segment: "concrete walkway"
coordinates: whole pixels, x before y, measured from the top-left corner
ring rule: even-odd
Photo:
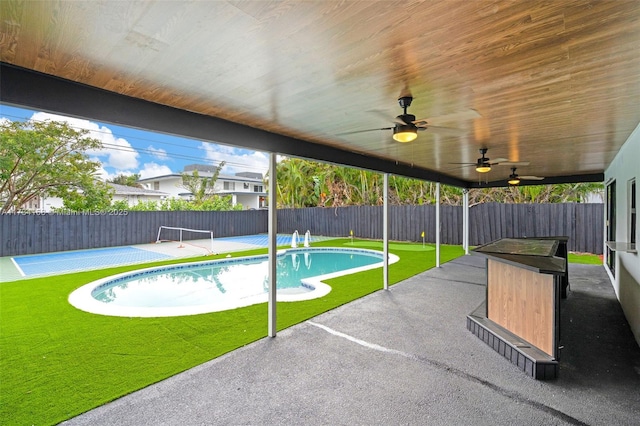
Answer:
[[[466,330],[466,316],[484,300],[484,259],[466,256],[393,286],[389,291],[380,291],[281,332],[276,337],[264,339],[79,416],[65,423],[69,425],[343,425],[560,425],[568,424],[621,425],[640,425],[640,350],[633,337],[602,266],[570,265],[571,292],[562,305],[562,351],[559,379],[545,382],[531,379]]]

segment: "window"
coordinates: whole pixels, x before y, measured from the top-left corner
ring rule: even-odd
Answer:
[[[616,183],[615,180],[606,185],[606,235],[607,241],[615,241],[616,237]],[[607,246],[606,250],[607,254],[607,264],[612,275],[615,276],[615,253]]]
[[[229,182],[225,181],[223,184],[223,189],[226,190],[235,190],[235,182]]]
[[[263,192],[263,188],[262,185],[254,185],[253,192]]]
[[[250,185],[248,185],[250,184],[245,182],[243,185],[243,188],[247,190],[248,190]]]
[[[636,243],[637,226],[636,202],[637,198],[636,193],[636,180],[632,179],[629,184],[629,196],[630,200],[629,204],[630,208],[629,215],[630,225],[629,223],[630,237],[629,241],[632,245]]]
[[[154,190],[158,190],[160,189],[160,185],[159,181],[154,181],[153,184],[153,188]]]

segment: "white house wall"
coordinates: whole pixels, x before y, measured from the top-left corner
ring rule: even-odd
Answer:
[[[256,192],[254,187],[259,186],[264,190],[264,185],[261,181],[252,180],[248,181],[241,178],[237,178],[225,176],[219,177],[214,186],[214,191],[222,196],[227,195],[232,195],[234,206],[237,202],[242,205],[244,209],[258,209],[260,196],[264,194],[260,191]],[[182,186],[182,179],[180,175],[171,176],[160,176],[156,179],[150,178],[144,180],[144,184],[147,189],[153,189],[167,193],[169,198],[188,198],[183,195],[189,191]],[[233,188],[225,189],[225,182],[229,183],[233,183]],[[158,181],[157,189],[153,184]]]
[[[640,200],[640,124],[636,128],[605,172],[605,182],[616,181],[616,242],[629,242],[630,228],[630,218],[629,214],[630,206],[628,183],[635,178],[636,182],[636,200]],[[615,276],[612,280],[613,286],[636,340],[640,346],[640,255],[636,253],[622,252],[615,252]],[[636,223],[636,234],[638,234],[638,223]],[[638,240],[638,235],[636,235],[636,243]]]
[[[179,194],[187,191],[186,189],[180,186],[182,182],[182,177],[172,177],[168,178],[161,178],[156,181],[160,184],[156,189],[154,185],[155,180],[147,183],[147,188],[164,192],[168,193],[170,197],[176,198],[180,198]]]
[[[244,210],[253,209],[259,209],[259,197],[254,194],[243,194],[237,193],[236,196],[237,203],[241,204]]]

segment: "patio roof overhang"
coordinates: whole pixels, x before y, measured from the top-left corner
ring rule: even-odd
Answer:
[[[0,98],[3,103],[82,118],[207,141],[237,146],[255,150],[308,158],[321,161],[436,182],[465,188],[507,186],[506,180],[487,182],[469,182],[441,173],[406,163],[385,159],[274,133],[216,117],[209,116],[171,107],[101,89],[31,70],[0,62]],[[544,180],[545,184],[576,182],[601,182],[604,178],[604,173],[590,173],[586,174],[550,177]]]
[[[166,106],[100,89],[3,63],[0,66],[0,98],[4,103],[81,118],[92,119],[114,124],[241,147],[255,150],[308,158],[321,161],[439,182],[461,187],[467,187],[464,181],[413,166],[369,156],[274,133],[218,118]]]
[[[508,162],[518,162],[517,174],[545,177],[541,184],[600,180],[639,122],[640,70],[640,4],[635,0],[602,1],[568,0],[562,2],[497,0],[490,3],[446,0],[400,4],[392,2],[305,2],[294,0],[271,2],[96,2],[26,2],[7,0],[0,3],[0,61],[3,65],[0,102],[216,142],[424,179],[469,188],[505,185],[511,171]],[[391,139],[405,96],[413,97],[407,113],[420,119],[419,126],[427,126],[412,143],[399,143]],[[487,174],[477,173],[474,166],[483,148],[493,160],[505,158]]]

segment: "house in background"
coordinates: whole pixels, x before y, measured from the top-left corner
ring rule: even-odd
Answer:
[[[112,201],[126,201],[129,206],[134,206],[140,202],[145,202],[150,201],[159,202],[169,197],[169,194],[165,192],[123,185],[117,184],[109,183],[115,190]]]
[[[114,189],[112,201],[127,201],[129,206],[134,206],[140,202],[152,201],[159,202],[170,196],[164,192],[110,183],[107,184]],[[55,210],[64,208],[63,199],[58,197],[41,196],[34,198],[23,205],[21,210],[36,212],[43,212],[47,213]]]
[[[228,175],[220,174],[214,186],[215,193],[221,195],[231,195],[232,199],[232,205],[241,204],[245,210],[265,208],[266,193],[262,174],[255,172],[240,172],[233,175]],[[189,199],[193,196],[187,189],[182,186],[182,173],[175,173],[173,174],[163,175],[142,179],[137,182],[150,190],[161,191],[168,194],[169,197]],[[183,173],[193,174],[197,169],[199,177],[211,177],[215,172],[216,166],[196,164],[192,164],[184,167]]]

